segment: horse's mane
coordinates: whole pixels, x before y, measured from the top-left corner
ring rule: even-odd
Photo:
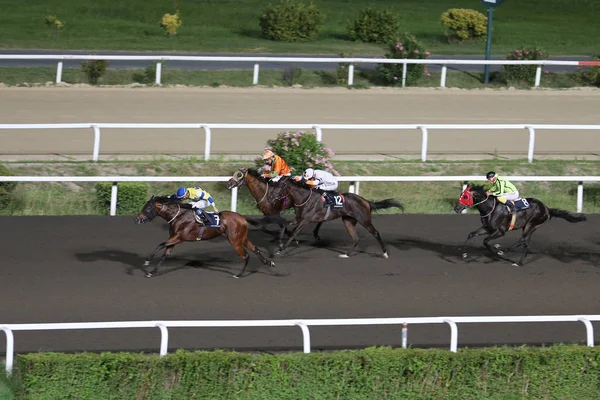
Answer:
[[[247,173],[256,179],[264,183],[265,183],[269,182],[258,172],[258,170],[252,168],[248,168],[247,171]]]
[[[297,181],[293,179],[290,179],[286,182],[289,182],[294,186],[308,190],[312,190],[313,188],[313,187],[309,185],[303,180]]]
[[[174,204],[182,206],[180,207],[182,208],[186,208],[191,209],[192,205],[188,203],[183,202],[181,199],[176,199],[178,198],[170,196],[166,195],[168,196],[153,196],[153,200],[162,204],[169,205]]]
[[[469,187],[470,187],[472,192],[478,192],[476,193],[481,194],[485,195],[486,191],[486,190],[483,185],[480,185],[472,184],[470,182]]]

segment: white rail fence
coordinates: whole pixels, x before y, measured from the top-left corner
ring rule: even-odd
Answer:
[[[429,130],[526,130],[529,138],[528,142],[527,157],[529,162],[533,163],[536,134],[536,130],[600,130],[600,125],[535,124],[240,124],[218,123],[59,123],[55,124],[0,124],[0,130],[79,129],[93,129],[94,137],[92,156],[92,161],[98,161],[100,151],[101,129],[190,129],[203,130],[205,135],[204,159],[209,161],[211,154],[212,129],[268,129],[307,130],[314,129],[318,141],[323,141],[323,130],[327,129],[348,130],[419,130],[422,136],[421,151],[421,160],[426,162],[429,142],[428,135]]]
[[[181,182],[226,182],[232,177],[228,176],[209,177],[203,176],[163,176],[159,177],[139,176],[0,176],[0,181],[21,182],[112,182],[110,208],[110,216],[116,215],[119,182],[166,182],[170,183]],[[460,183],[464,186],[464,182],[484,181],[483,176],[341,176],[336,178],[341,182],[350,182],[349,192],[359,194],[360,182],[453,182]],[[576,202],[577,212],[583,212],[584,187],[583,182],[600,182],[600,176],[505,176],[513,182],[577,182],[577,197]],[[230,211],[237,211],[238,188],[232,188],[231,193]]]
[[[276,57],[212,56],[181,56],[163,55],[141,56],[119,55],[63,55],[57,54],[49,55],[0,54],[0,59],[19,60],[57,60],[56,84],[61,81],[64,60],[151,61],[156,62],[155,84],[161,84],[162,62],[167,61],[226,62],[245,62],[254,63],[253,78],[253,84],[258,85],[260,63],[270,62],[285,63],[349,63],[348,74],[348,85],[353,86],[355,64],[403,64],[402,87],[406,87],[407,64],[426,64],[441,65],[440,87],[446,87],[447,65],[536,65],[535,87],[540,86],[543,67],[552,65],[573,66],[591,66],[600,65],[600,62],[586,61],[540,60],[453,60],[409,59],[361,58],[320,58]]]
[[[580,322],[584,324],[586,331],[586,342],[588,347],[594,347],[594,330],[592,322],[600,321],[600,315],[558,315],[556,316],[517,316],[429,317],[389,318],[335,319],[264,320],[197,321],[139,321],[105,322],[61,323],[22,324],[0,324],[0,329],[6,334],[6,373],[11,374],[14,363],[14,331],[76,330],[140,328],[159,328],[161,335],[159,355],[164,356],[168,353],[169,333],[168,328],[188,328],[243,327],[300,327],[302,334],[304,353],[311,353],[311,341],[309,327],[318,326],[347,326],[402,325],[402,347],[407,348],[408,325],[425,324],[447,324],[450,329],[450,351],[457,352],[458,346],[458,323],[533,323],[556,322]]]

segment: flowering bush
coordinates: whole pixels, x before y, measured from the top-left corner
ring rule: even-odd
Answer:
[[[506,80],[510,83],[513,82],[521,82],[534,83],[537,65],[504,65],[503,68]],[[549,57],[542,50],[535,48],[528,49],[523,47],[515,50],[505,57],[506,60],[544,60]]]
[[[88,82],[93,85],[97,84],[98,80],[106,71],[108,65],[108,61],[102,60],[90,60],[88,61],[83,61],[81,65],[82,65],[82,71],[85,72],[88,78]]]
[[[288,132],[280,132],[275,139],[268,140],[266,148],[273,151],[276,154],[282,157],[296,174],[300,175],[304,169],[309,168],[319,169],[328,171],[335,175],[340,175],[334,168],[330,161],[335,153],[329,148],[325,147],[323,143],[318,141],[315,132]],[[256,161],[261,173],[269,170],[269,166],[264,166],[264,162],[261,158]]]
[[[390,59],[430,59],[431,52],[425,51],[423,46],[419,43],[413,35],[405,34],[397,39],[395,42],[389,45],[388,53],[385,54],[385,58]],[[379,64],[378,70],[384,80],[389,84],[393,85],[401,83],[403,67],[402,63],[396,64]],[[420,79],[423,75],[430,76],[425,64],[407,64],[407,73],[406,75],[407,83],[412,83]]]
[[[164,14],[159,24],[163,29],[165,31],[165,35],[169,37],[176,35],[178,29],[182,24],[180,17],[179,10],[177,10],[175,14]]]

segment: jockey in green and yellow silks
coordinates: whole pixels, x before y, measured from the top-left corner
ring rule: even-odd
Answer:
[[[511,182],[504,178],[497,175],[494,171],[491,171],[486,174],[486,178],[492,185],[487,192],[488,195],[496,196],[499,202],[506,204],[507,200],[513,201],[519,199],[519,193],[516,187]]]

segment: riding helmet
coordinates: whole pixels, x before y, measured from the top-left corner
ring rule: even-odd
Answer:
[[[266,150],[263,154],[263,160],[265,160],[270,158],[274,156],[274,153],[270,150]]]
[[[184,187],[180,187],[177,191],[176,194],[176,198],[183,198],[185,195],[187,191],[188,190]]]
[[[309,179],[313,178],[315,171],[314,173],[314,169],[310,168],[307,168],[304,173],[304,177],[305,179]]]
[[[491,171],[486,174],[486,179],[488,179],[488,180],[493,177],[497,175],[496,174],[494,171]]]

